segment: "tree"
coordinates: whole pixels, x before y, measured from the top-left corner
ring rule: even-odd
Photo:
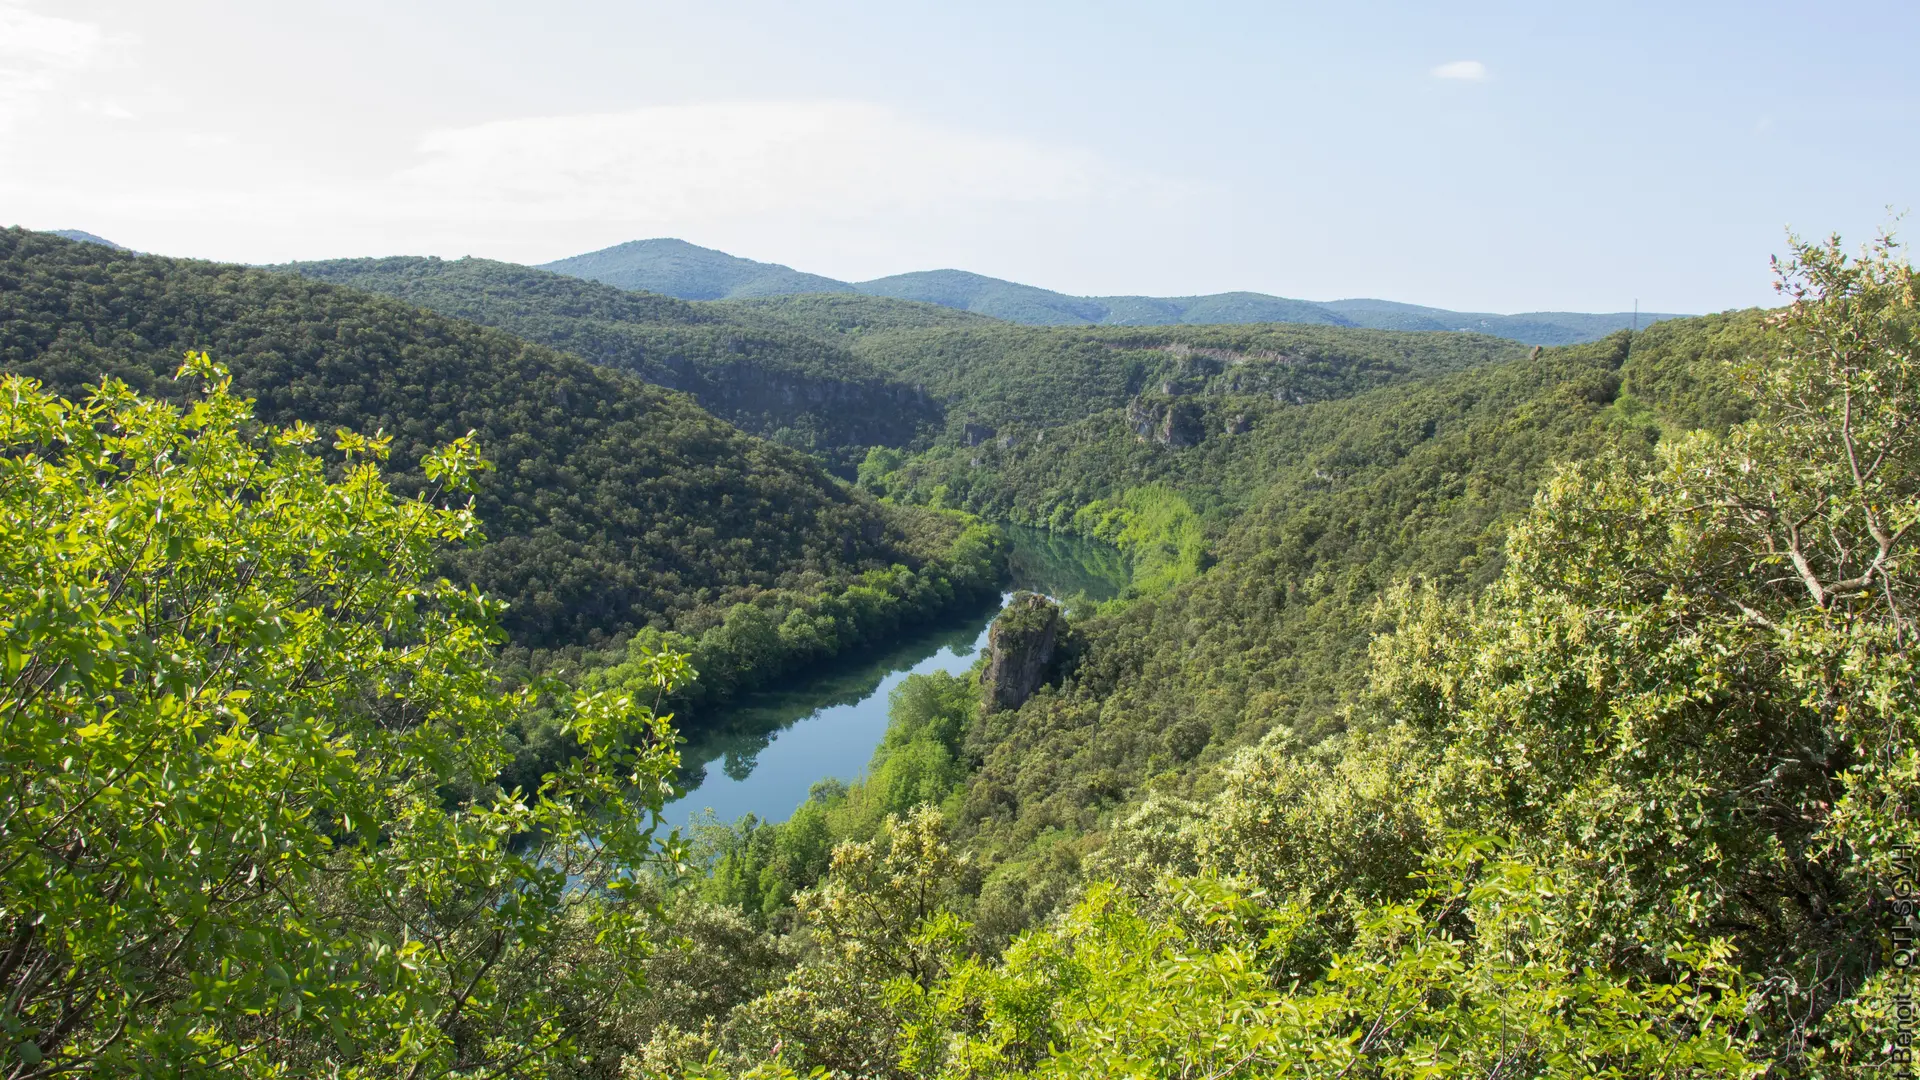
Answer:
[[[952,852],[940,812],[924,804],[904,816],[889,814],[874,841],[844,841],[834,848],[829,876],[817,887],[794,896],[811,949],[779,986],[733,1010],[724,1025],[695,1034],[669,1026],[657,1030],[635,1061],[641,1075],[714,1075],[783,1076],[793,1067],[838,1076],[885,1077],[912,1075],[899,1064],[902,1024],[927,1008],[927,995],[963,956],[969,927],[954,911],[975,872],[969,857]]]
[[[1101,883],[1051,927],[1022,936],[998,965],[962,961],[934,988],[902,1039],[905,1072],[954,1080],[991,1077],[1490,1077],[1515,1076],[1754,1077],[1762,1071],[1743,1054],[1747,1038],[1743,992],[1721,946],[1675,949],[1676,978],[1640,984],[1583,965],[1567,950],[1567,932],[1550,903],[1561,882],[1549,871],[1507,858],[1485,840],[1461,839],[1428,861],[1414,897],[1361,909],[1356,937],[1315,972],[1299,972],[1302,937],[1315,938],[1312,912],[1241,883],[1209,877],[1164,880],[1143,904]]]
[[[1385,713],[1427,729],[1447,749],[1435,805],[1455,824],[1495,829],[1565,876],[1564,907],[1590,961],[1619,970],[1664,971],[1666,947],[1689,936],[1726,938],[1756,980],[1751,1012],[1766,1023],[1771,1054],[1792,1069],[1822,1060],[1866,1062],[1875,1036],[1849,1019],[1891,979],[1879,941],[1898,852],[1920,840],[1912,807],[1920,787],[1920,686],[1913,675],[1914,603],[1920,595],[1920,340],[1914,269],[1885,237],[1855,260],[1829,242],[1795,245],[1779,274],[1788,305],[1774,315],[1764,350],[1733,371],[1753,396],[1753,418],[1722,437],[1699,431],[1665,444],[1651,469],[1617,455],[1562,469],[1510,537],[1505,574],[1477,607],[1461,613],[1429,594],[1404,599],[1400,632],[1383,647],[1376,685]]]
[[[676,757],[666,720],[625,696],[576,697],[565,713],[584,754],[534,792],[500,792],[491,782],[510,757],[505,730],[526,696],[500,693],[491,663],[500,603],[441,579],[433,569],[445,545],[479,540],[471,506],[446,504],[487,468],[468,438],[427,456],[421,468],[437,490],[418,499],[396,499],[381,479],[387,439],[339,431],[329,467],[309,426],[263,427],[208,356],[191,353],[180,373],[205,385],[186,408],[162,404],[106,380],[80,405],[52,397],[27,378],[0,382],[0,769],[0,1014],[7,1077],[333,1072],[340,1075],[537,1075],[571,1054],[561,1018],[632,991],[623,960],[645,948],[629,887],[644,860]],[[656,694],[687,678],[683,657],[654,657]]]

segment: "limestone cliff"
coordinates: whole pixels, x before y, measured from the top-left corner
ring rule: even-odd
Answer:
[[[1129,404],[1126,416],[1128,426],[1142,440],[1152,440],[1175,449],[1193,446],[1206,437],[1202,406],[1194,402],[1174,397],[1141,395]]]
[[[982,677],[983,709],[986,713],[1018,708],[1044,683],[1053,659],[1061,627],[1061,611],[1053,601],[1042,595],[1022,592],[1017,594],[994,622],[989,633],[987,665]]]

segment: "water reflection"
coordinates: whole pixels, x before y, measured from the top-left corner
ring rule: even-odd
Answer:
[[[796,723],[836,710],[849,709],[878,697],[884,714],[884,694],[908,674],[924,670],[966,671],[984,642],[985,631],[1005,599],[965,615],[956,624],[917,635],[880,652],[831,663],[797,675],[791,685],[747,694],[718,714],[723,730],[702,738],[698,744],[682,747],[683,781],[689,788],[714,781],[709,772],[715,763],[726,779],[745,781],[758,765],[760,755],[777,737],[784,738]],[[930,666],[933,658],[953,661]]]
[[[1013,589],[1046,593],[1066,606],[1070,614],[1089,605],[1115,598],[1130,581],[1131,569],[1124,554],[1116,547],[1074,536],[1015,525],[1001,525],[1011,542],[1009,557],[1010,584]]]
[[[795,676],[786,686],[748,694],[719,714],[714,732],[683,748],[682,785],[689,793],[665,808],[669,824],[683,826],[704,808],[728,822],[750,812],[765,820],[783,820],[823,779],[855,780],[865,769],[887,726],[888,694],[909,675],[943,671],[959,675],[974,666],[999,603],[958,616],[949,625],[912,637],[884,650],[841,660]],[[1071,611],[1117,595],[1127,582],[1127,566],[1119,552],[1106,544],[1005,525],[1011,543],[1009,588],[1043,592],[1062,600]]]

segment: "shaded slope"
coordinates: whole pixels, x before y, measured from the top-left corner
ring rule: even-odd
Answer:
[[[631,373],[651,383],[690,393],[709,411],[743,429],[818,454],[849,475],[868,445],[906,446],[944,421],[938,404],[916,388],[851,355],[842,346],[769,319],[742,318],[735,312],[491,260],[396,257],[288,264],[282,270],[384,294],[440,313],[508,330],[514,334]]]
[[[206,349],[232,369],[238,390],[258,400],[258,415],[272,423],[306,420],[325,432],[337,426],[391,434],[396,489],[406,492],[425,485],[416,465],[423,451],[473,431],[493,465],[474,503],[491,542],[451,556],[451,571],[512,602],[505,624],[520,645],[543,646],[590,641],[645,625],[705,624],[716,608],[769,587],[804,587],[897,563],[920,564],[901,517],[837,483],[806,456],[743,433],[703,412],[692,399],[509,335],[356,290],[237,266],[141,256],[15,229],[0,232],[0,367],[32,376],[73,397],[108,373],[165,396],[178,393],[168,378],[187,349]]]

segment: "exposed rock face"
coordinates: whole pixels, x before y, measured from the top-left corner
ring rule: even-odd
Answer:
[[[1190,400],[1142,397],[1134,400],[1127,409],[1127,425],[1142,439],[1151,439],[1172,448],[1183,448],[1195,445],[1205,437],[1205,427],[1201,408]]]
[[[963,437],[967,447],[976,447],[993,438],[996,433],[994,428],[969,422],[963,425]]]
[[[994,622],[989,633],[987,665],[982,677],[983,711],[988,713],[1019,707],[1044,683],[1053,658],[1061,621],[1061,611],[1053,601],[1042,595],[1022,592],[1017,594]]]

